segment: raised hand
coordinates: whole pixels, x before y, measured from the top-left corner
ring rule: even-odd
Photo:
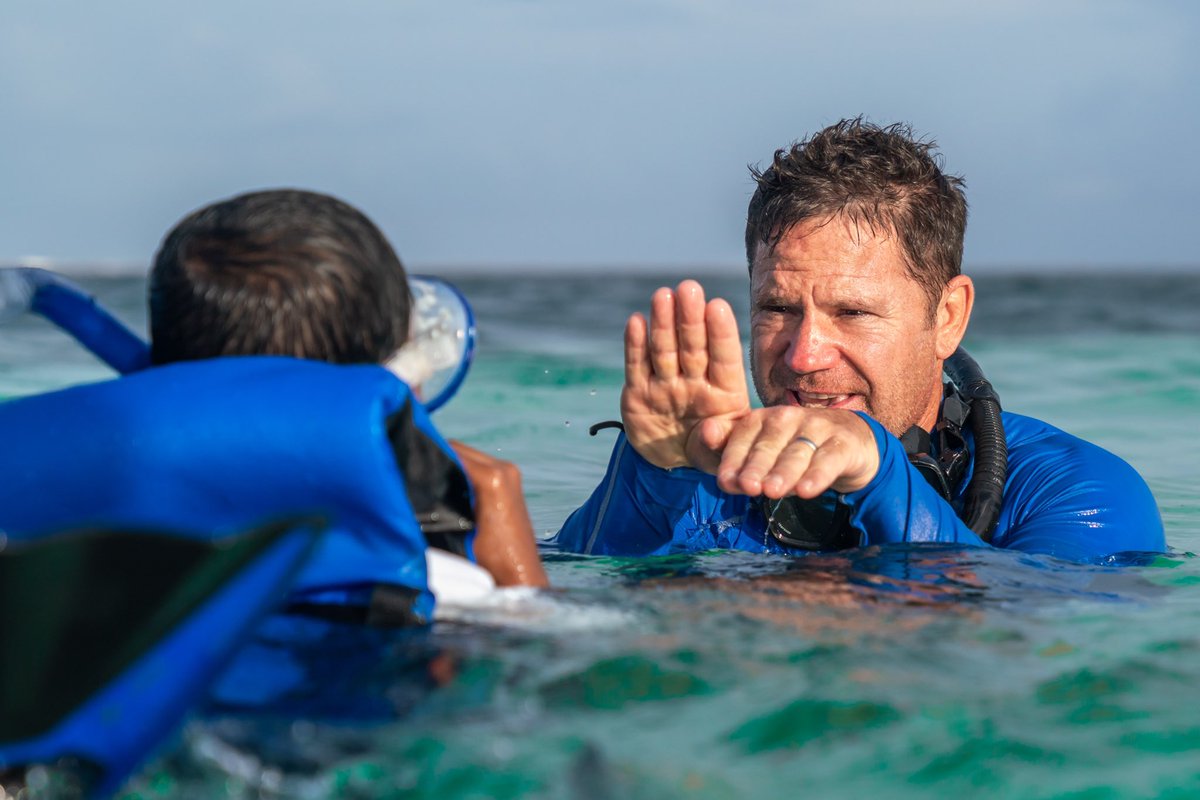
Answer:
[[[699,446],[694,435],[701,420],[733,420],[748,413],[750,408],[737,323],[729,304],[718,298],[706,303],[702,287],[694,280],[682,281],[675,291],[662,287],[653,295],[649,325],[639,313],[630,318],[625,329],[625,381],[621,401],[621,411],[627,437],[639,454],[658,467],[694,466],[700,468],[715,468],[717,456],[712,446]]]

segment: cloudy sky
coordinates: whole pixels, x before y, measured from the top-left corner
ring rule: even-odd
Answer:
[[[653,265],[694,271],[738,264],[745,204],[751,190],[746,165],[841,117],[863,114],[878,122],[905,121],[940,144],[948,170],[966,177],[972,212],[966,262],[975,271],[1004,268],[1200,265],[1196,218],[1200,215],[1200,6],[1189,2],[1029,1],[971,4],[953,0],[814,2],[759,0],[442,0],[438,2],[273,0],[0,2],[0,263],[36,256],[62,261],[145,264],[165,230],[188,210],[254,187],[297,186],[334,193],[361,207],[385,229],[410,268],[468,265],[556,268]]]

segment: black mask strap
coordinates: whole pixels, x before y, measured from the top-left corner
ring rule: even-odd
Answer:
[[[931,455],[931,437],[929,432],[918,426],[911,426],[900,438],[910,463],[938,493],[945,500],[950,501],[952,489],[949,479],[938,460]]]

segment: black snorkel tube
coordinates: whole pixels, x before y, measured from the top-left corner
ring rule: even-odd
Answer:
[[[998,395],[976,362],[963,348],[959,347],[951,357],[944,362],[943,370],[969,405],[970,411],[968,421],[974,436],[974,465],[971,480],[965,493],[962,518],[965,524],[986,542],[990,542],[1000,514],[1007,475],[1007,448]]]

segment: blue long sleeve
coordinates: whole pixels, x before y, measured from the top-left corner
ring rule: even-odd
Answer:
[[[772,540],[765,542],[763,521],[749,497],[725,494],[717,488],[715,477],[690,468],[664,470],[642,459],[622,433],[614,447],[604,479],[585,503],[568,518],[552,543],[564,551],[599,554],[633,556],[662,555],[722,548],[760,552],[789,552]]]
[[[984,541],[958,518],[955,511],[910,464],[900,441],[869,416],[859,413],[871,428],[879,452],[880,466],[874,478],[863,489],[844,495],[842,499],[852,507],[851,524],[863,533],[864,544],[882,544],[896,542],[934,542],[984,545]]]
[[[992,541],[993,546],[1025,552],[1046,554],[1073,561],[1090,561],[1123,552],[1162,552],[1166,545],[1159,511],[1145,482],[1124,460],[1096,446],[1032,418],[1006,413],[1003,417],[1009,448],[1009,470],[1003,506]],[[959,519],[951,505],[943,500],[909,463],[900,443],[871,418],[861,415],[872,428],[880,454],[880,470],[868,486],[843,498],[853,508],[852,523],[865,533],[865,543],[934,542],[983,545],[982,540]],[[959,503],[971,476],[968,472],[957,497]]]
[[[1166,546],[1162,523],[1155,501],[1144,481],[1126,462],[1103,449],[1035,419],[1005,412],[1003,416],[1009,455],[1009,467],[1002,510],[991,542],[992,546],[1080,561],[1097,561],[1121,552],[1163,552]],[[757,552],[795,553],[765,534],[765,520],[750,498],[720,492],[713,477],[690,469],[662,470],[643,460],[621,435],[616,444],[604,480],[585,504],[568,518],[555,540],[560,549],[575,552],[638,556],[728,548]],[[899,441],[866,415],[880,453],[880,470],[866,487],[841,498],[852,507],[851,524],[860,531],[862,545],[904,542],[934,542],[988,546],[959,519],[953,506],[942,499],[910,464]],[[970,477],[969,471],[954,501],[960,505]]]

